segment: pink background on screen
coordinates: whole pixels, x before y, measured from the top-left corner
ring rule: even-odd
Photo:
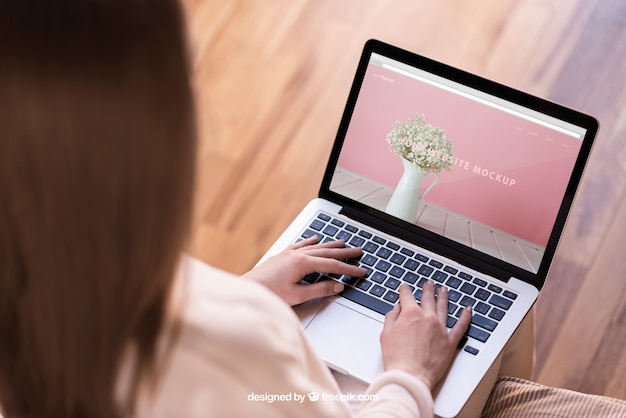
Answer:
[[[400,158],[390,150],[385,140],[395,121],[405,121],[417,114],[424,114],[428,123],[443,128],[453,145],[453,152],[459,161],[450,172],[439,172],[439,181],[424,200],[544,247],[547,242],[582,140],[580,140],[482,104],[377,66],[369,65],[339,159],[338,166],[395,189],[403,170]],[[510,186],[473,173],[475,165],[515,180],[515,184]],[[424,188],[431,182],[430,176],[424,182]],[[467,162],[468,169],[461,165],[460,160]]]

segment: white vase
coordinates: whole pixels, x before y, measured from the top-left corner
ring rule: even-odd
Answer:
[[[385,212],[411,223],[415,223],[417,219],[417,211],[420,200],[424,198],[429,191],[434,187],[438,180],[438,175],[434,172],[428,172],[401,157],[403,164],[404,172],[397,185],[386,207]],[[435,175],[435,180],[427,188],[421,196],[420,193],[423,179],[430,175]]]

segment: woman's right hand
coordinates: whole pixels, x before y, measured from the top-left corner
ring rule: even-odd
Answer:
[[[424,381],[431,390],[443,377],[451,362],[461,339],[468,329],[470,324],[472,315],[471,308],[465,308],[457,322],[448,334],[446,327],[446,323],[448,315],[448,306],[449,292],[446,288],[441,287],[435,300],[435,287],[433,281],[428,281],[423,287],[421,306],[417,304],[409,286],[403,285],[400,289],[400,301],[386,316],[381,338],[382,353],[385,370],[399,369],[411,373]]]

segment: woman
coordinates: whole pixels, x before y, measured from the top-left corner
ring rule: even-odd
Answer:
[[[360,249],[343,249],[343,242],[316,245],[315,238],[298,243],[241,278],[231,278],[199,262],[181,256],[189,231],[194,172],[195,137],[192,96],[181,15],[176,0],[70,0],[25,2],[16,0],[0,4],[0,114],[3,120],[0,141],[0,408],[5,417],[238,416],[346,416],[351,413],[345,403],[332,401],[274,402],[273,394],[341,393],[331,375],[311,350],[289,305],[340,292],[342,286],[329,282],[304,287],[297,282],[311,271],[359,275],[363,271],[338,260],[360,256]],[[423,307],[418,306],[407,287],[400,290],[401,304],[388,314],[381,338],[385,370],[368,389],[374,399],[365,403],[360,415],[432,415],[431,388],[440,380],[469,324],[472,312],[466,310],[449,336],[445,327],[447,292],[442,290],[435,303],[433,283],[425,286]]]

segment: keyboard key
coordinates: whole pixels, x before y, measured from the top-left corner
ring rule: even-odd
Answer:
[[[382,247],[376,252],[376,256],[377,255],[382,258],[386,259],[393,253],[389,249]]]
[[[380,237],[376,236],[375,236],[371,239],[375,242],[381,245],[384,245],[386,242],[386,240]]]
[[[457,273],[458,271],[457,269],[450,266],[445,266],[443,270],[448,273],[449,273],[453,275]]]
[[[387,276],[379,272],[374,272],[371,277],[370,280],[372,280],[374,282],[381,284],[387,279]]]
[[[394,303],[398,301],[399,297],[398,293],[388,290],[383,299],[392,303]]]
[[[473,314],[471,323],[489,331],[493,331],[496,327],[498,323],[494,321],[483,316],[478,314]]]
[[[461,278],[465,280],[471,280],[473,276],[470,275],[464,272],[459,272],[458,275]]]
[[[383,315],[389,312],[393,307],[393,306],[379,299],[373,297],[354,288],[346,287],[341,293],[340,295],[347,299],[366,307],[367,307]],[[381,286],[380,289],[384,290]]]
[[[356,233],[358,230],[358,228],[352,225],[348,224],[345,227],[346,230],[352,233]]]
[[[311,222],[310,227],[311,228],[317,231],[320,231],[326,224],[320,220],[316,219]]]
[[[485,287],[487,284],[487,282],[479,278],[474,278],[473,283],[481,287]]]
[[[415,257],[416,259],[424,263],[427,262],[428,262],[429,258],[427,256],[417,253],[416,252]]]
[[[476,303],[476,299],[472,298],[468,296],[463,296],[459,304],[466,307],[468,306],[472,306]]]
[[[329,215],[322,213],[320,213],[316,216],[320,219],[327,222],[331,220],[331,217]]]
[[[502,295],[510,299],[515,300],[517,298],[517,294],[514,293],[507,290],[506,289]]]
[[[330,225],[327,225],[322,231],[323,233],[332,237],[333,236],[338,232],[338,228],[334,226]]]
[[[385,293],[385,289],[381,286],[377,285],[374,285],[370,291],[368,292],[376,296],[381,296]]]
[[[367,242],[363,247],[363,251],[370,253],[374,253],[379,247],[378,245],[372,242]]]
[[[479,350],[471,346],[466,346],[464,349],[465,352],[467,352],[472,355],[476,356],[479,352]]]
[[[346,284],[353,286],[354,285],[362,279],[361,277],[345,276],[344,276],[341,281]]]
[[[355,286],[359,289],[366,291],[372,286],[372,282],[371,282],[367,280],[362,280]]]
[[[488,313],[491,308],[489,305],[482,302],[480,302],[474,307],[474,311],[482,314],[485,315]]]
[[[488,316],[491,318],[497,320],[495,321],[499,321],[504,317],[505,313],[505,312],[499,309],[494,307],[491,311]]]
[[[415,284],[419,276],[413,273],[409,272],[408,272],[404,275],[403,280],[405,281],[412,284]]]
[[[341,230],[335,237],[338,240],[342,240],[347,242],[352,236],[353,235],[346,231]]]
[[[451,315],[455,313],[458,308],[458,306],[452,303],[449,303],[448,308],[448,313]]]
[[[395,253],[391,256],[390,261],[393,263],[398,265],[402,265],[406,259],[406,257],[398,253]]]
[[[449,301],[456,302],[460,299],[461,295],[461,293],[455,290],[451,289],[449,291]]]
[[[434,269],[435,268],[426,265],[422,265],[418,270],[418,273],[424,276],[428,277],[433,273]]]
[[[482,342],[486,342],[490,335],[488,332],[475,326],[471,325],[468,331],[468,335],[473,338],[477,340]]]
[[[474,296],[478,299],[485,301],[491,296],[491,293],[484,289],[479,289],[475,294]]]
[[[320,241],[323,240],[324,236],[321,233],[313,231],[314,230],[308,229],[304,231],[301,236],[306,239],[312,237],[313,235],[317,235]]]
[[[361,247],[365,242],[366,241],[362,238],[358,236],[354,236],[349,242],[349,244],[355,247]]]
[[[409,257],[412,257],[415,253],[415,252],[407,248],[403,248],[399,251],[403,254]]]
[[[404,262],[404,267],[412,271],[414,271],[419,267],[420,263],[412,259],[407,259],[405,263]]]
[[[451,288],[456,289],[460,286],[462,282],[459,278],[452,276],[447,280],[446,285]]]
[[[358,235],[366,239],[370,239],[372,236],[372,234],[366,231],[362,230],[358,232]]]
[[[456,324],[457,320],[457,319],[451,316],[448,316],[447,319],[446,326],[449,328],[451,328]]]
[[[448,275],[449,274],[442,272],[444,271],[436,270],[432,276],[432,279],[441,283],[442,283],[447,279]]]
[[[387,272],[391,266],[392,265],[388,262],[383,260],[379,260],[375,267],[377,269],[384,272]]]
[[[499,308],[506,310],[508,310],[512,304],[512,300],[506,299],[501,296],[495,294],[490,298],[489,303]]]
[[[317,273],[311,273],[304,276],[305,277],[301,280],[303,281],[310,284],[314,283],[319,277],[319,274]]]
[[[389,272],[390,275],[396,277],[396,278],[400,278],[404,275],[405,271],[405,270],[397,266],[393,266]]]
[[[361,263],[366,264],[364,265],[372,266],[375,264],[378,259],[370,254],[365,254],[361,259]]]
[[[488,290],[489,290],[496,293],[501,293],[503,289],[500,287],[493,284],[489,284],[488,286]]]
[[[468,295],[472,295],[475,290],[476,290],[476,286],[469,283],[470,282],[466,282],[461,286],[460,291]]]
[[[422,290],[421,288],[417,288],[414,292],[414,295],[417,301],[421,301],[422,295]]]
[[[345,224],[346,223],[338,219],[334,219],[331,221],[331,225],[332,224],[339,227],[343,227]]]
[[[385,286],[395,290],[396,289],[397,289],[400,284],[400,281],[396,279],[392,278],[390,278],[385,282]]]
[[[443,263],[440,262],[435,260],[430,260],[428,264],[436,268],[441,269],[443,267]]]
[[[387,242],[386,246],[391,249],[395,251],[399,250],[400,248],[401,247],[397,244],[392,242]]]
[[[417,286],[422,287],[423,287],[428,280],[427,279],[422,277],[423,278],[420,278],[417,284]]]

